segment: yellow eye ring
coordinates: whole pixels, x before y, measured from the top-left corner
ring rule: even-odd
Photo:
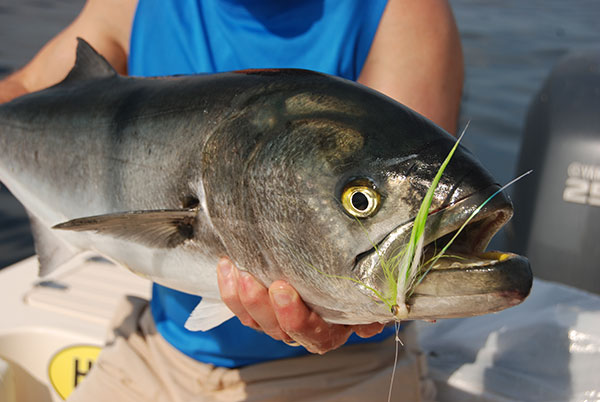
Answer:
[[[380,205],[380,197],[379,193],[369,186],[364,185],[350,184],[343,191],[341,199],[343,208],[352,216],[360,218],[365,218],[373,216],[377,211]]]

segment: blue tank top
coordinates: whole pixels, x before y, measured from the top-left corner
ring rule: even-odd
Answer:
[[[356,80],[366,59],[387,0],[263,0],[139,0],[132,29],[129,62],[129,74],[140,76],[155,76],[179,74],[210,73],[251,68],[305,68]],[[200,361],[226,367],[238,367],[270,360],[308,354],[304,348],[291,346],[242,325],[236,317],[207,332],[192,332],[185,329],[184,324],[191,312],[200,301],[200,297],[183,293],[154,284],[151,309],[158,331],[168,342],[185,354]],[[394,331],[390,328],[367,341],[353,334],[348,343],[381,341]]]

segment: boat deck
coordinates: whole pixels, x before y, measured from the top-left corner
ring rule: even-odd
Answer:
[[[5,362],[0,364],[0,401],[13,401],[17,395],[19,401],[59,401],[70,392],[83,375],[107,339],[109,323],[123,297],[130,295],[146,298],[150,297],[151,283],[104,259],[87,254],[75,258],[43,281],[38,278],[38,262],[35,256],[3,269],[0,273],[0,292],[2,299],[0,306],[0,356]],[[50,367],[54,361],[65,366],[52,375]],[[61,363],[59,356],[63,350],[70,361]],[[75,345],[81,348],[73,351]]]

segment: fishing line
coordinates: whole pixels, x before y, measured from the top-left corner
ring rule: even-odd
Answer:
[[[396,368],[398,359],[399,351],[399,345],[405,346],[404,345],[399,336],[400,326],[400,322],[395,320],[394,324],[395,330],[395,356],[394,360],[392,373],[390,381],[390,385],[388,395],[388,402],[391,402],[391,398],[392,394],[393,384],[395,377]]]

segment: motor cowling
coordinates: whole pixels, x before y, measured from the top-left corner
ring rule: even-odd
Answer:
[[[600,50],[567,55],[556,65],[531,104],[527,115],[517,172],[523,172],[532,169],[534,174],[515,185],[513,199],[515,207],[515,215],[508,232],[509,241],[512,250],[529,258],[535,276],[545,279],[564,283],[595,292],[600,293]]]

